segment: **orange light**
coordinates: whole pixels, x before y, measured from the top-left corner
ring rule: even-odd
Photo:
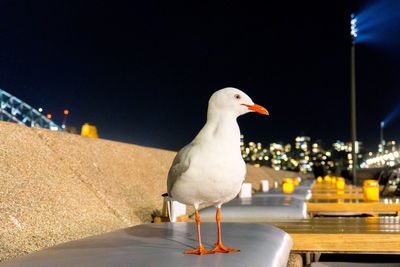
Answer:
[[[364,200],[369,201],[379,201],[379,184],[377,180],[365,180],[363,186],[363,190]]]
[[[337,178],[336,184],[336,188],[339,190],[344,190],[345,188],[345,182],[344,178],[338,177],[340,178]]]
[[[64,115],[68,115],[69,114],[69,110],[64,110]]]
[[[293,193],[294,189],[293,179],[289,178],[285,178],[284,180],[283,187],[283,192],[287,194]]]
[[[51,114],[47,114],[46,116],[49,120],[50,118],[51,120],[52,116]]]
[[[325,182],[330,183],[331,181],[331,177],[329,176],[325,176],[324,178]]]

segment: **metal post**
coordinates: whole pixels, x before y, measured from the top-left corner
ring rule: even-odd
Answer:
[[[353,184],[357,185],[357,174],[356,170],[357,166],[357,155],[355,150],[356,148],[357,135],[356,134],[356,93],[355,72],[355,41],[353,37],[352,39],[351,54],[351,125],[352,147],[352,159],[353,163],[352,166]]]

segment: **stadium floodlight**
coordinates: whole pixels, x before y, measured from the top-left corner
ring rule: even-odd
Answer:
[[[357,19],[354,14],[351,14],[350,32],[350,33],[353,40],[354,41],[356,39],[357,35]]]

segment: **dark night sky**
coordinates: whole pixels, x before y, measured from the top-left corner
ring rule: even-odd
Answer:
[[[71,112],[68,123],[79,127],[86,122],[95,123],[101,137],[130,143],[176,150],[191,140],[205,123],[208,98],[215,90],[230,86],[242,89],[257,103],[266,107],[272,115],[268,118],[257,114],[247,114],[238,120],[246,140],[260,141],[265,144],[278,141],[293,142],[295,136],[303,132],[315,139],[322,139],[327,146],[338,139],[350,141],[350,54],[349,17],[351,12],[360,8],[359,3],[350,1],[272,1],[256,4],[248,2],[214,1],[210,4],[163,1],[137,5],[132,1],[32,1],[0,1],[0,87],[35,107],[42,107],[54,114],[56,123],[61,123],[63,109],[68,108]],[[400,92],[398,85],[399,61],[386,52],[362,43],[357,45],[357,77],[358,139],[365,142],[369,148],[374,149],[379,139],[379,123],[400,104]],[[395,118],[387,127],[386,136],[399,141],[400,120]]]

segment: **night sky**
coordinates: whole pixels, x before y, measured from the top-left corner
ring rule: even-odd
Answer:
[[[33,1],[12,0],[0,2],[0,88],[16,96],[34,107],[43,107],[46,113],[52,113],[56,123],[61,124],[64,108],[70,109],[69,124],[80,128],[86,121],[97,126],[100,137],[129,143],[175,150],[190,142],[205,123],[208,99],[214,91],[229,86],[243,89],[256,103],[266,107],[271,115],[267,117],[253,113],[240,117],[238,121],[246,141],[258,141],[266,144],[279,141],[293,143],[296,135],[304,134],[323,141],[327,147],[338,139],[350,142],[350,51],[349,18],[352,12],[361,10],[367,1],[261,1],[257,4],[246,1],[213,1],[209,4],[197,1],[165,1],[137,4],[133,1]],[[362,42],[357,44],[357,107],[358,139],[374,152],[379,139],[379,124],[400,105],[399,73],[400,67],[400,44],[387,47]],[[400,140],[400,119],[394,116],[385,131],[387,139]],[[400,40],[400,31],[393,30],[390,37]],[[379,16],[385,16],[385,10],[379,10]]]

